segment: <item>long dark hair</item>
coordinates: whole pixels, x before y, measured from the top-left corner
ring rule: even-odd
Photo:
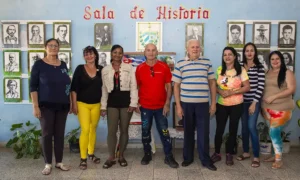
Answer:
[[[124,50],[122,46],[117,44],[116,44],[112,46],[111,51],[111,55],[112,57],[112,53],[115,49],[120,48],[121,48],[123,53],[124,53]],[[113,61],[111,57],[110,63],[111,62]]]
[[[98,52],[95,47],[91,46],[88,46],[84,48],[83,51],[83,56],[87,53],[91,53],[92,51],[95,55],[96,56],[95,61],[95,66],[98,70],[99,68],[99,64],[98,66],[99,60],[99,56]]]
[[[285,65],[293,65],[292,57],[290,53],[286,52],[282,53],[283,57],[285,56],[283,55],[287,55],[289,59],[289,62]],[[285,60],[284,61],[285,63]]]
[[[54,38],[51,38],[47,40],[44,45],[45,47],[46,48],[48,44],[52,41],[54,41],[58,44],[58,48],[60,45],[58,40]],[[58,55],[56,55],[57,60],[58,59]],[[47,57],[47,52],[46,55]]]
[[[230,50],[233,54],[235,56],[234,63],[234,68],[236,71],[236,76],[240,75],[242,70],[241,67],[240,63],[238,61],[237,56],[237,52],[234,48],[230,47],[226,47],[223,49],[222,58],[222,67],[221,74],[222,76],[226,74],[225,73],[227,69],[226,65],[224,61],[224,54],[225,50]]]
[[[247,64],[247,60],[245,55],[246,49],[247,47],[251,45],[254,49],[254,54],[255,52],[254,57],[253,61],[254,63],[258,68],[256,69],[258,70],[259,68],[263,68],[263,66],[260,62],[258,58],[258,54],[257,47],[255,46],[256,45],[250,42],[249,42],[244,46],[243,51],[243,64]]]
[[[271,57],[275,54],[279,56],[281,64],[280,67],[280,69],[277,79],[278,88],[280,89],[286,78],[286,74],[287,68],[284,61],[284,58],[281,52],[279,51],[275,51],[271,52],[269,56],[268,62],[269,70],[271,67]]]

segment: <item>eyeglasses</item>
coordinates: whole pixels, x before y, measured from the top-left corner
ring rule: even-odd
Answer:
[[[155,73],[154,74],[154,69],[155,68],[151,67],[150,66],[151,76],[154,77]]]
[[[59,48],[58,47],[58,45],[49,44],[49,45],[46,46],[53,49]]]

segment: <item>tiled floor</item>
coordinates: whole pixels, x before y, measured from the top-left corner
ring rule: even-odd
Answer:
[[[170,179],[179,179],[190,180],[194,179],[201,180],[212,180],[216,179],[225,180],[242,180],[259,179],[263,180],[270,179],[274,180],[279,179],[286,180],[291,179],[296,180],[300,180],[300,148],[293,148],[289,154],[284,155],[284,168],[277,170],[273,170],[270,163],[262,163],[259,168],[251,168],[249,159],[241,162],[235,161],[234,165],[230,167],[225,164],[224,160],[215,164],[219,170],[215,171],[210,171],[207,169],[202,167],[199,161],[195,157],[195,162],[188,167],[181,167],[177,169],[173,169],[164,164],[164,157],[162,149],[158,149],[150,164],[146,166],[141,165],[140,161],[143,155],[142,149],[127,149],[126,158],[129,164],[127,167],[120,167],[119,163],[108,169],[103,169],[102,166],[108,155],[106,149],[97,149],[95,154],[101,157],[101,162],[98,166],[88,161],[88,169],[83,171],[78,168],[79,162],[79,154],[70,154],[66,148],[64,158],[64,163],[72,166],[71,170],[66,173],[54,168],[49,176],[44,176],[40,173],[44,166],[43,159],[34,160],[25,158],[18,160],[14,159],[14,154],[9,150],[4,148],[0,148],[0,179],[4,180],[8,179],[25,180],[52,179],[67,179],[71,180],[76,179],[84,179],[89,180],[100,179],[107,180],[112,179],[116,180],[121,179],[127,180],[128,179],[142,180],[153,179],[161,179],[165,180]],[[178,161],[180,164],[182,161],[182,149],[176,149],[175,154]]]

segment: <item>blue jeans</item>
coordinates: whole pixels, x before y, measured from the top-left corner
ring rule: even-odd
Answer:
[[[156,124],[157,129],[159,133],[161,141],[163,145],[165,155],[167,156],[171,156],[172,154],[172,146],[170,137],[168,129],[168,122],[167,118],[163,115],[163,108],[153,110],[140,107],[141,114],[142,128],[142,141],[144,148],[144,152],[147,153],[151,153],[151,144],[150,146],[151,140],[151,130],[152,126],[153,118],[154,117]]]
[[[251,115],[249,115],[249,108],[252,103],[249,102],[245,103],[244,101],[243,106],[242,123],[242,132],[243,150],[244,152],[249,153],[249,136],[251,136],[252,147],[254,156],[256,158],[260,157],[259,156],[259,139],[257,129],[256,127],[257,123],[258,116],[261,108],[261,103],[259,102],[256,103],[256,105],[254,113]]]

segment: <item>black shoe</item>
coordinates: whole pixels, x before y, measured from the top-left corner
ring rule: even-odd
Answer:
[[[145,153],[144,157],[142,158],[141,163],[142,165],[146,165],[149,164],[149,163],[152,159],[152,155],[149,153]]]
[[[186,167],[192,164],[194,162],[192,161],[183,161],[181,165],[184,167]]]
[[[208,164],[210,165],[205,165],[205,167],[212,171],[216,171],[218,169],[212,164]]]
[[[179,166],[179,165],[175,160],[173,156],[174,155],[169,155],[171,156],[166,156],[165,161],[164,159],[165,164],[167,164],[172,168],[178,168]]]

